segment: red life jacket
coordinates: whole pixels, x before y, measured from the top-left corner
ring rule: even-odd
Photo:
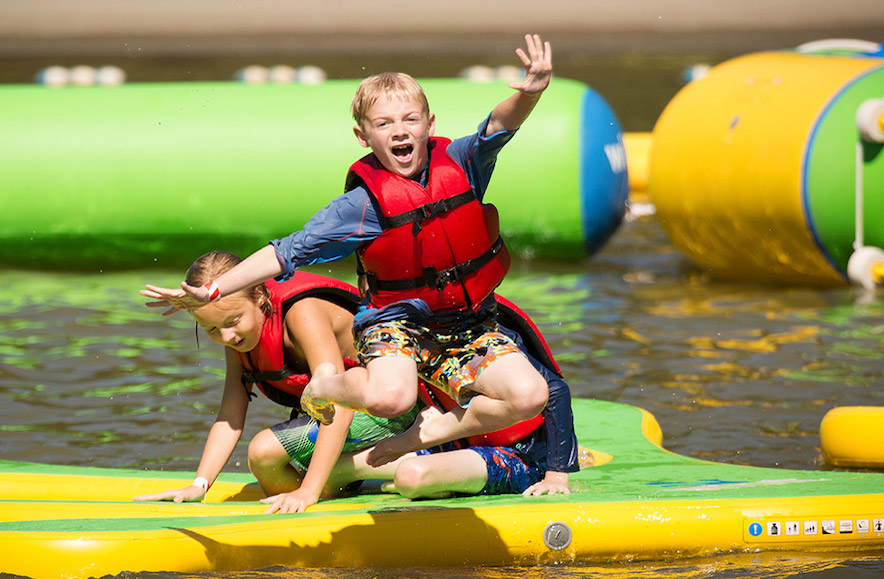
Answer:
[[[503,279],[510,265],[509,254],[500,236],[497,212],[493,205],[481,204],[476,197],[463,170],[446,152],[450,139],[432,138],[429,144],[431,152],[427,187],[387,171],[374,155],[370,154],[353,164],[348,175],[346,189],[350,190],[361,179],[380,209],[381,235],[358,250],[360,274],[365,274],[372,306],[379,307],[407,298],[422,298],[433,311],[440,312],[477,308],[486,297],[490,295]]]
[[[286,365],[284,357],[284,319],[291,306],[297,301],[309,297],[316,297],[336,304],[354,313],[361,299],[356,288],[339,280],[305,272],[297,271],[290,280],[280,283],[271,280],[267,282],[273,312],[270,316],[265,316],[259,344],[249,352],[235,352],[243,367],[242,380],[244,385],[255,383],[268,399],[287,407],[300,408],[300,396],[310,379],[310,372],[295,372]],[[357,362],[344,359],[345,368],[356,366]]]
[[[497,302],[499,323],[520,335],[528,352],[550,370],[561,376],[561,372],[548,346],[539,330],[527,314],[510,301],[498,295],[494,295]],[[509,446],[521,440],[536,431],[544,422],[543,414],[539,414],[533,418],[494,432],[469,437],[458,446]],[[457,402],[436,387],[420,381],[419,396],[424,403],[447,411],[457,406]]]

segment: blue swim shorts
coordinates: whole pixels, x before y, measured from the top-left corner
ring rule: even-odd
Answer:
[[[470,447],[466,449],[475,452],[481,456],[485,462],[488,480],[485,485],[476,495],[520,494],[534,484],[544,479],[545,471],[526,462],[517,450],[511,447]],[[417,455],[423,455],[437,453],[440,449],[434,448],[418,451]]]

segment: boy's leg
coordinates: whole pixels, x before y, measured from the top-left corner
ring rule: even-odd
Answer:
[[[488,478],[486,463],[482,456],[471,450],[460,450],[415,456],[397,461],[398,466],[395,471],[394,490],[407,498],[442,498],[454,492],[473,494],[479,493],[486,485]]]
[[[534,417],[542,412],[548,400],[548,386],[544,377],[536,370],[527,357],[520,353],[511,353],[495,358],[489,363],[468,388],[483,395],[473,399],[467,409],[468,413],[476,401],[482,405],[482,410],[474,409],[482,419],[481,425],[491,428],[480,432],[491,432]]]
[[[369,455],[369,463],[378,466],[407,452],[433,447],[450,441],[498,430],[532,418],[543,411],[548,398],[548,388],[545,380],[524,355],[517,351],[476,362],[482,369],[475,381],[456,387],[475,391],[480,394],[470,399],[467,407],[457,408],[443,414],[416,421],[414,425],[401,435],[379,442]]]
[[[412,409],[417,399],[417,365],[411,357],[402,355],[387,355],[371,359],[365,367],[355,367],[337,374],[332,364],[322,364],[317,367],[301,398],[301,405],[305,412],[324,423],[329,423],[334,415],[333,404],[385,418],[391,418],[402,415]]]

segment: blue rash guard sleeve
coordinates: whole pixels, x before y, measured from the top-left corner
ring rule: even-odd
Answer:
[[[464,169],[479,201],[483,199],[495,167],[498,153],[513,137],[517,131],[501,131],[485,137],[485,132],[490,119],[490,115],[479,124],[476,133],[471,135],[454,140],[447,149],[447,153]]]
[[[374,206],[370,202],[368,193],[364,187],[359,186],[336,198],[308,220],[303,229],[295,232],[284,238],[271,241],[284,272],[276,280],[285,280],[290,278],[295,270],[302,266],[341,260],[355,251],[361,244],[374,239],[382,232]]]
[[[549,400],[543,412],[547,443],[547,470],[558,472],[579,472],[578,453],[578,445],[574,428],[571,401],[570,390],[566,382],[560,377],[551,373],[552,377],[548,379],[549,393]]]
[[[361,244],[371,241],[382,233],[376,209],[366,189],[360,185],[335,198],[308,221],[302,229],[282,238],[271,241],[283,271],[276,279],[280,281],[289,279],[296,269],[303,266],[340,260],[352,254]],[[478,125],[477,133],[454,140],[446,151],[466,172],[470,183],[481,202],[491,177],[499,151],[515,135],[514,131],[502,131],[486,137],[484,133],[491,115]]]
[[[542,412],[545,424],[516,444],[528,457],[548,471],[571,473],[579,471],[578,444],[575,433],[571,403],[570,388],[563,378],[554,372],[529,353],[520,334],[510,328],[500,325],[500,331],[512,339],[527,357],[531,364],[547,382],[549,393],[548,402]]]

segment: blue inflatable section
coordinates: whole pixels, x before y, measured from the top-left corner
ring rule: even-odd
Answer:
[[[579,181],[581,220],[585,247],[588,255],[593,255],[609,240],[623,220],[629,191],[626,158],[621,127],[614,113],[602,97],[588,87],[584,92],[579,119],[580,127],[579,165],[580,169]]]

